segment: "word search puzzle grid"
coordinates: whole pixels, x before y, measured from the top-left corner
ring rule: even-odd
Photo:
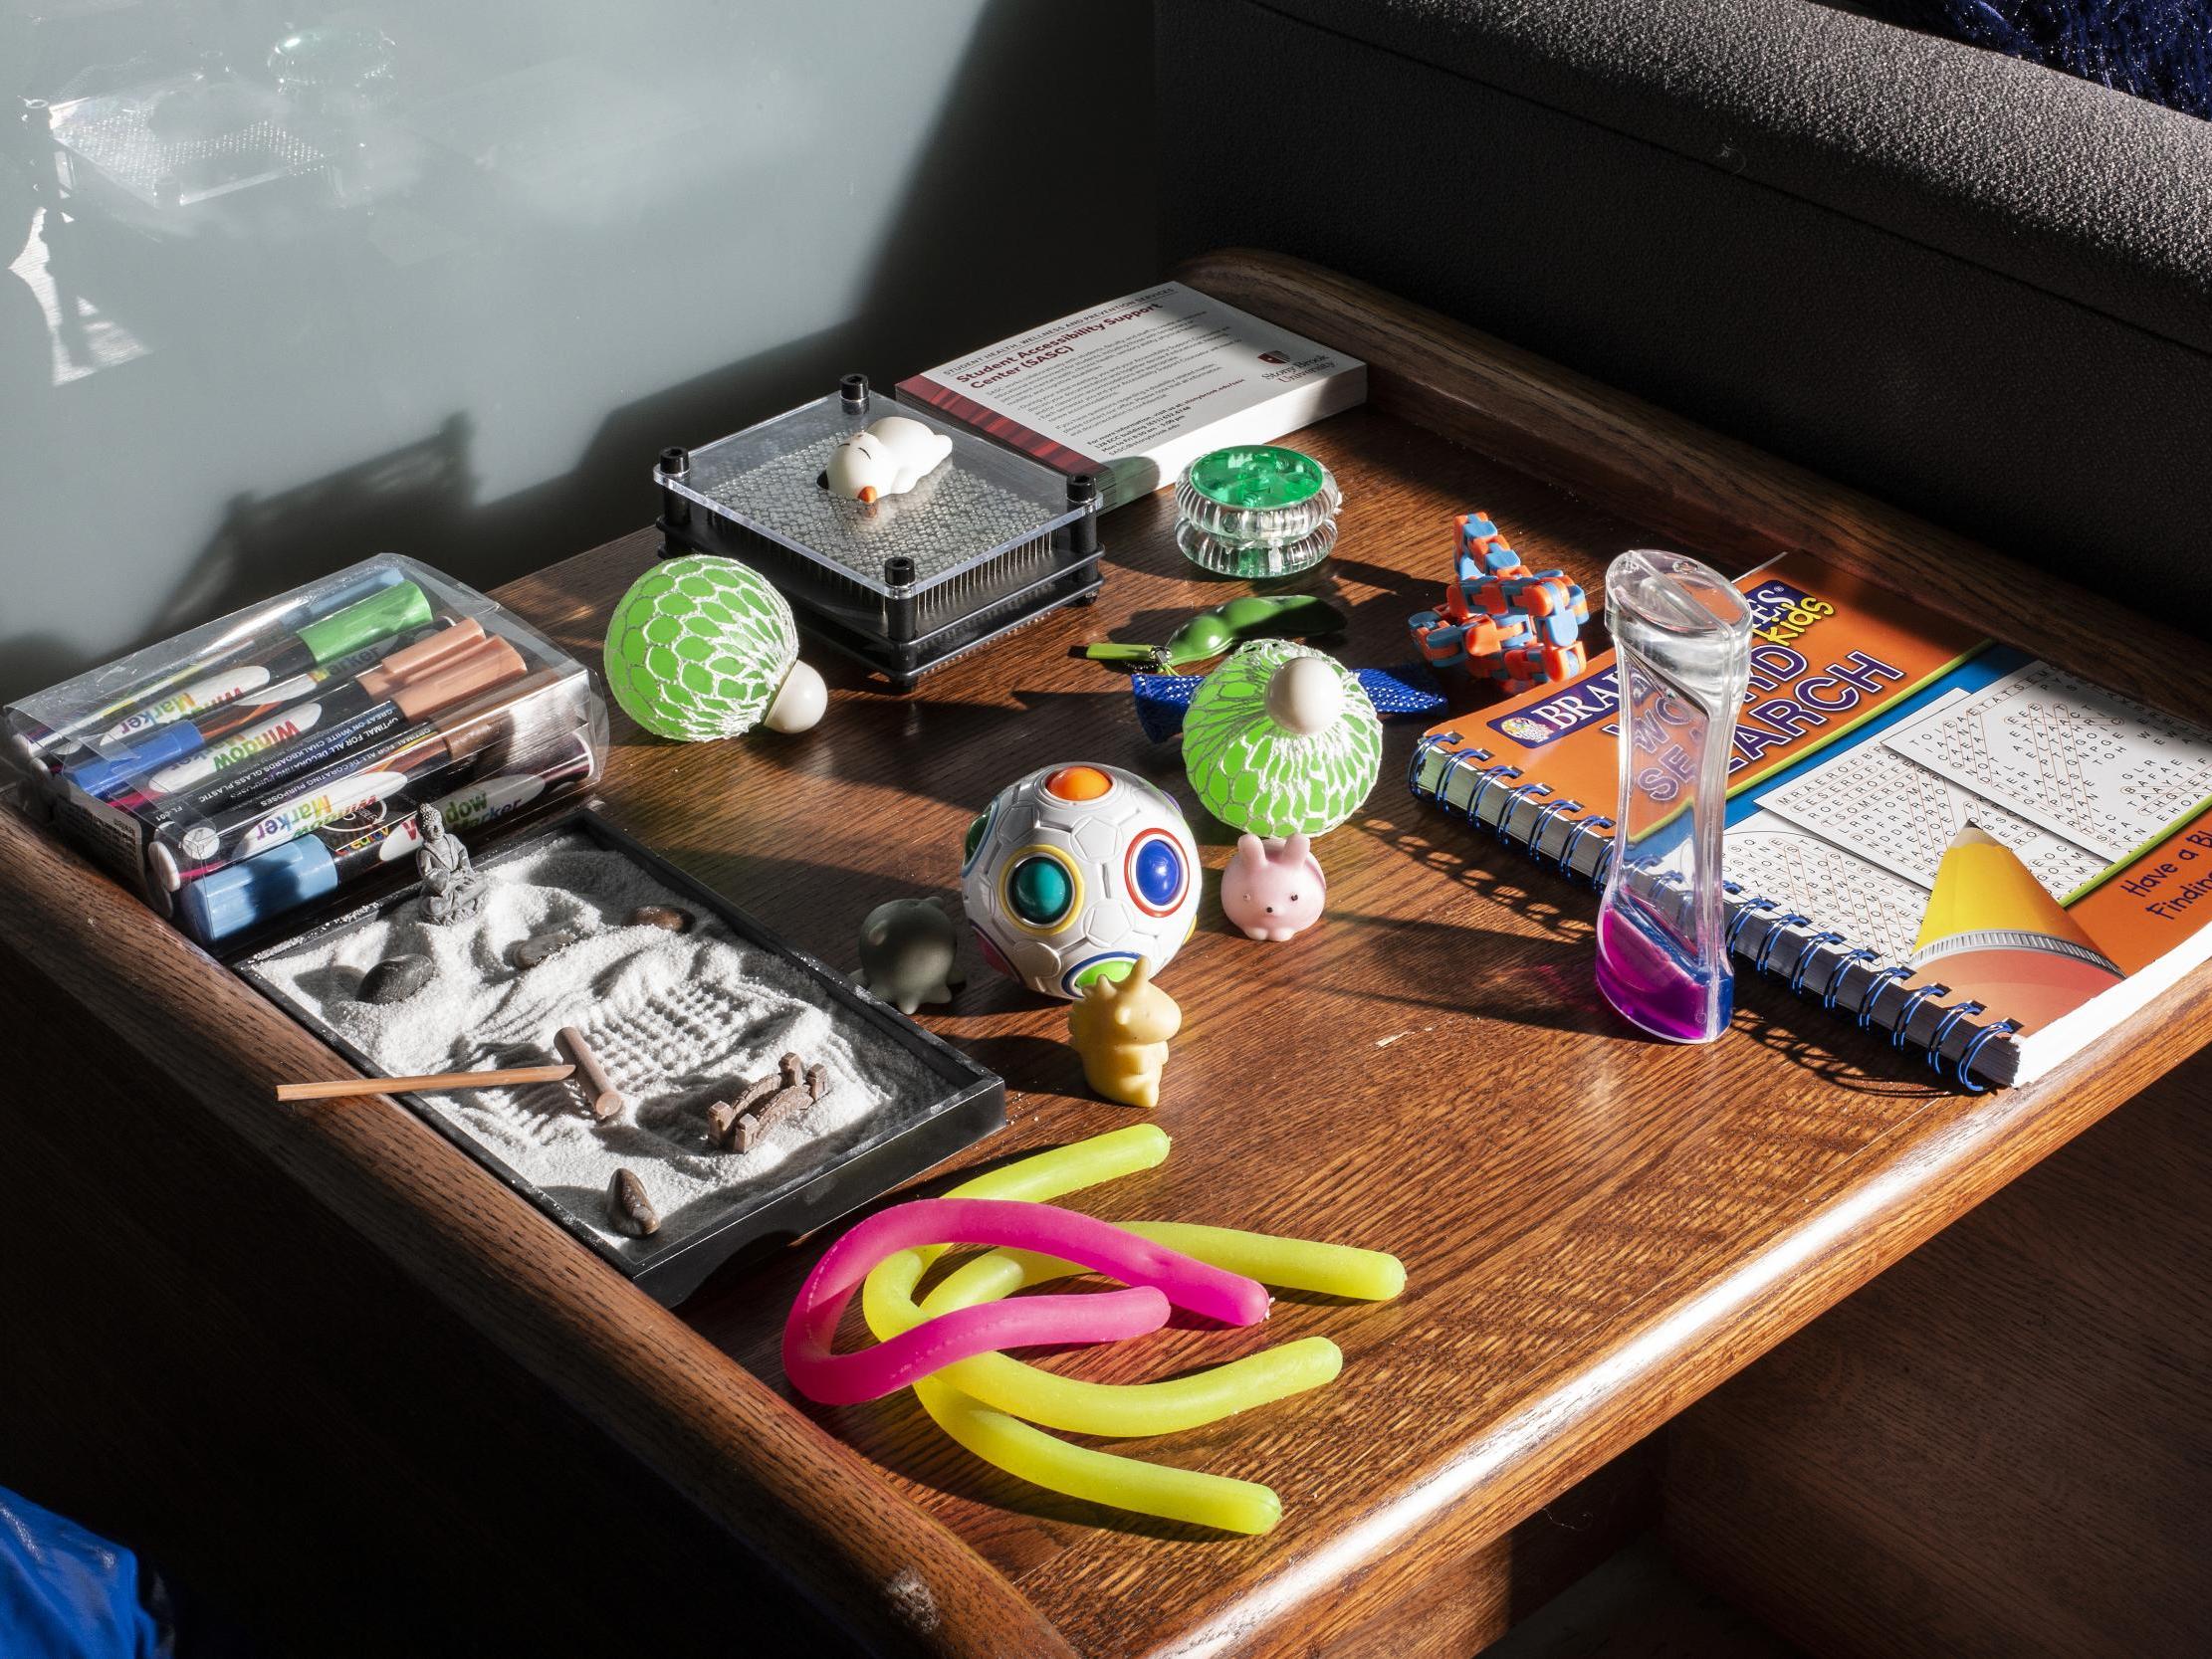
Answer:
[[[2103,691],[2046,664],[2036,662],[1885,739],[1887,746],[2114,864],[2125,858],[2212,797],[2212,738],[2199,729]]]
[[[1943,853],[1957,833],[1971,823],[2013,850],[2047,891],[2062,900],[2102,873],[2108,861],[1946,778],[1885,743],[1862,743],[1760,797],[1761,806],[1922,887],[1932,889]],[[1960,691],[1940,701],[1889,739],[1944,717],[1971,695]]]
[[[1844,934],[1851,944],[1869,946],[1895,960],[1904,960],[1912,950],[1928,896],[1925,890],[1857,855],[1763,810],[1730,827],[1724,840],[1724,874],[1749,896],[1772,900],[1781,912],[1794,912],[1810,919],[1812,928]]]

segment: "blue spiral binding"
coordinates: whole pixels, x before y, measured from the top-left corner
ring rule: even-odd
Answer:
[[[1864,1029],[1871,1025],[1880,991],[1886,985],[1910,976],[1911,967],[1900,964],[1892,964],[1876,970],[1862,994],[1856,1011],[1859,1028]]]
[[[1561,798],[1547,802],[1539,808],[1528,844],[1532,855],[1541,860],[1541,842],[1551,818],[1563,812],[1582,810],[1582,803],[1576,800]],[[1567,871],[1568,867],[1563,857],[1559,866],[1562,871]]]
[[[1442,744],[1457,742],[1461,735],[1454,731],[1426,733],[1416,744],[1408,767],[1407,782],[1409,791],[1419,796],[1424,793],[1419,786],[1425,760],[1432,751]],[[1440,800],[1440,788],[1437,795]]]
[[[1601,844],[1601,851],[1592,871],[1591,882],[1593,886],[1602,889],[1609,884],[1611,868],[1619,853],[1620,842],[1618,837],[1610,837]],[[1608,828],[1614,827],[1608,820]]]
[[[1770,925],[1760,943],[1754,959],[1754,971],[1764,974],[1774,945],[1784,930],[1791,927],[1811,927],[1811,918],[1798,914],[1793,913],[1770,919]]]
[[[1512,778],[1520,778],[1523,774],[1521,768],[1507,765],[1500,765],[1489,768],[1480,774],[1480,780],[1466,810],[1466,815],[1470,823],[1480,827],[1480,806],[1490,787],[1497,786]]]
[[[1874,948],[1862,946],[1839,955],[1823,991],[1822,1000],[1825,1009],[1832,1010],[1836,1007],[1842,981],[1853,962],[1865,963],[1877,960],[1880,953]]]
[[[1742,929],[1754,915],[1770,912],[1777,908],[1777,902],[1763,896],[1755,896],[1744,901],[1730,920],[1725,935],[1725,947],[1730,953],[1735,951]]]
[[[1516,803],[1528,798],[1535,794],[1550,793],[1550,785],[1539,782],[1527,782],[1511,790],[1495,827],[1498,838],[1502,841],[1509,840],[1507,831]]]
[[[1823,947],[1847,943],[1846,934],[1826,931],[1813,933],[1804,941],[1790,975],[1789,988],[1793,996],[1802,994],[1805,975],[1818,950]]]
[[[1477,748],[1459,750],[1447,760],[1438,780],[1438,787],[1434,798],[1448,811],[1448,794],[1454,774],[1462,767],[1477,768],[1477,775],[1487,775],[1479,772],[1480,765],[1491,758],[1489,751]]]
[[[1950,994],[1950,988],[1946,985],[1932,982],[1915,989],[1908,994],[1897,1018],[1893,1023],[1891,1033],[1892,1048],[1902,1049],[1913,1012],[1925,1000]]]
[[[1577,820],[1570,830],[1568,840],[1561,853],[1561,868],[1572,875],[1574,854],[1581,838],[1592,830],[1615,828],[1614,820],[1604,816],[1593,816]],[[1605,854],[1594,869],[1589,879],[1594,886],[1602,886],[1609,865],[1613,844],[1609,841]]]
[[[1956,1076],[1969,1093],[1976,1094],[1986,1092],[1986,1085],[1979,1085],[1973,1079],[1971,1069],[1981,1046],[2000,1035],[2009,1035],[2022,1029],[2018,1020],[2006,1018],[1981,1028],[1962,1052],[1955,1066]]]
[[[1986,1011],[1983,1003],[1971,999],[1954,1005],[1945,1010],[1928,1043],[1929,1063],[1940,1075],[1942,1068],[1941,1050],[1954,1025],[1964,1017]]]

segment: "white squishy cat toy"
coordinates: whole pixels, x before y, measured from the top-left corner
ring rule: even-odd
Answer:
[[[843,441],[832,454],[819,480],[827,489],[843,497],[871,505],[882,497],[904,495],[951,454],[951,438],[910,417],[890,416],[877,421]]]

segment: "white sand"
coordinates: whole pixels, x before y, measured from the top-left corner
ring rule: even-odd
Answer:
[[[926,1108],[947,1086],[890,1038],[848,1020],[835,1026],[798,969],[741,940],[691,900],[670,893],[618,852],[578,835],[494,863],[484,910],[469,924],[430,925],[413,899],[355,928],[258,958],[252,966],[370,1057],[379,1073],[405,1075],[554,1062],[553,1033],[566,1024],[581,1029],[629,1106],[609,1123],[595,1124],[570,1083],[422,1097],[431,1112],[630,1256],[645,1258],[755,1201],[765,1185],[780,1187]],[[705,1110],[746,1079],[773,1073],[784,1051],[825,1067],[829,1086],[822,1098],[777,1126],[750,1152],[722,1151],[706,1137]],[[618,1165],[637,1173],[664,1223],[653,1239],[631,1240],[607,1226],[603,1195]],[[385,1006],[354,1000],[363,972],[389,955],[428,954],[438,971],[413,997]],[[512,966],[509,949],[529,936],[561,927],[583,935],[532,969]],[[699,916],[692,931],[681,934],[626,920],[640,905],[673,905]]]

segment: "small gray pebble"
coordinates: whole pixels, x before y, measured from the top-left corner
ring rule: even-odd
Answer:
[[[556,929],[533,935],[512,947],[509,956],[514,965],[527,969],[538,965],[580,937],[573,930]]]
[[[435,974],[435,964],[429,957],[416,954],[402,954],[380,960],[365,973],[357,989],[357,999],[363,1002],[382,1005],[405,1000],[421,989]]]
[[[695,920],[691,913],[680,908],[669,906],[648,905],[637,908],[629,918],[630,924],[649,926],[680,933],[690,931]]]

